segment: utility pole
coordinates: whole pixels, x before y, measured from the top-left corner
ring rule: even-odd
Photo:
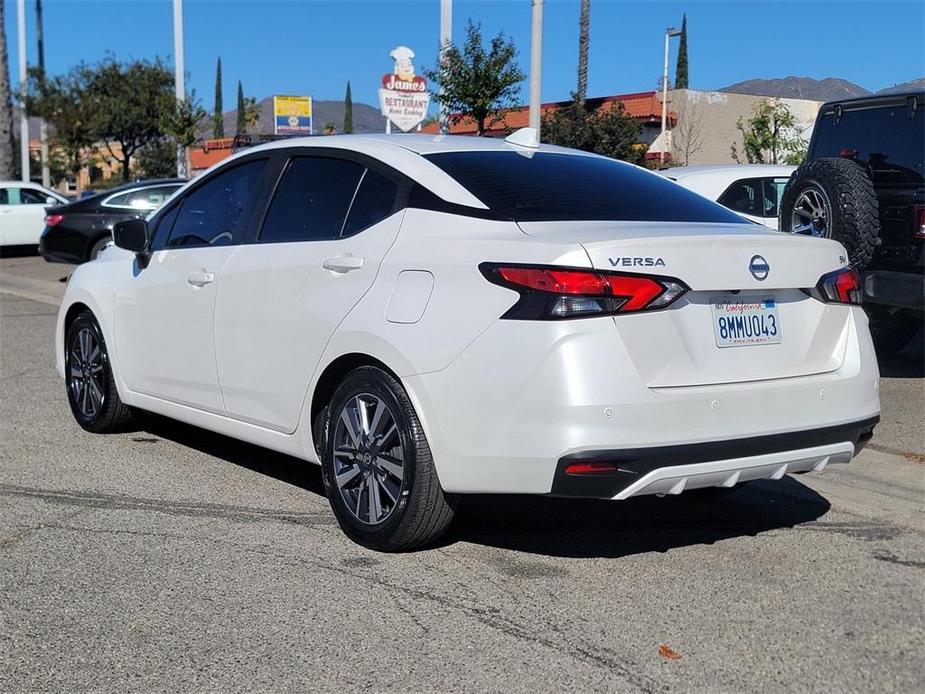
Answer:
[[[681,32],[673,27],[668,27],[665,32],[664,57],[664,64],[662,84],[662,101],[661,124],[661,133],[660,137],[661,145],[659,155],[660,164],[664,164],[668,138],[667,131],[667,99],[668,79],[669,57],[669,41],[671,37],[680,36]]]
[[[542,49],[542,34],[543,0],[532,0],[532,24],[531,47],[530,80],[529,126],[536,131],[537,140],[540,140],[540,126],[541,122],[540,105]]]
[[[440,11],[440,55],[439,57],[441,68],[444,64],[445,57],[452,40],[452,0],[441,0]],[[450,115],[448,110],[441,100],[439,107],[438,115],[439,127],[440,134],[448,134],[450,129]],[[441,85],[440,90],[441,96],[444,88]]]
[[[40,76],[40,92],[44,97],[45,77],[44,42],[42,0],[36,0],[36,27],[38,51],[37,57]],[[48,136],[48,129],[46,121],[43,117],[40,121],[42,185],[47,188],[51,185]]]
[[[173,7],[174,31],[175,83],[175,97],[178,105],[185,100],[184,67],[183,40],[183,23],[182,0],[174,0]],[[177,148],[177,177],[182,178],[187,178],[186,154],[185,149],[179,142]]]
[[[19,87],[21,91],[25,88],[27,80],[25,12],[25,0],[18,0],[17,5],[18,27]],[[27,183],[30,179],[29,139],[28,124],[28,117],[24,101],[20,98],[20,143],[21,165],[21,179]]]

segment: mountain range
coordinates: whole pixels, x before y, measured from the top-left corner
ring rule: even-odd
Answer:
[[[785,98],[795,98],[825,101],[872,95],[873,92],[861,86],[843,79],[829,78],[818,80],[812,78],[790,76],[785,78],[771,79],[755,79],[743,81],[720,89],[719,91],[734,93]],[[878,90],[877,94],[883,94],[925,89],[925,77]]]

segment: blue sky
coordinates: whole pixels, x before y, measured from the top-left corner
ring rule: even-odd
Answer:
[[[589,91],[592,96],[655,89],[660,78],[664,27],[680,23],[682,12],[688,13],[690,78],[692,88],[713,89],[746,79],[798,76],[843,78],[875,90],[925,75],[925,4],[919,0],[904,2],[877,1],[731,0],[724,1],[592,0]],[[415,66],[434,66],[438,42],[439,0],[291,0],[185,0],[186,70],[205,108],[212,109],[216,57],[223,60],[225,110],[235,107],[237,79],[241,79],[247,95],[261,98],[275,93],[312,94],[317,99],[342,99],[347,80],[351,80],[354,100],[376,105],[380,76],[391,69],[390,49],[401,43],[416,50]],[[162,57],[172,60],[172,0],[45,0],[46,65],[51,73],[63,72],[81,60],[92,62],[111,52],[120,59]],[[548,101],[568,98],[576,79],[579,0],[547,0],[545,8],[542,99]],[[486,36],[502,31],[515,40],[524,73],[528,72],[531,0],[454,0],[453,40],[461,43],[467,18],[481,23]],[[4,1],[11,77],[17,79],[16,0]],[[26,0],[28,60],[35,61],[34,0]],[[672,76],[676,46],[672,46]]]

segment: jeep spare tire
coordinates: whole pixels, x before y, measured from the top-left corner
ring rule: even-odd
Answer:
[[[879,242],[880,227],[878,202],[871,180],[862,166],[852,160],[837,158],[821,158],[802,164],[792,175],[782,196],[780,210],[780,231],[812,235],[837,240],[846,247],[849,264],[861,271],[868,265]]]

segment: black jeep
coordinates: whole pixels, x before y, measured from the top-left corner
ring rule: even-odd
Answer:
[[[923,324],[925,212],[925,180],[922,173],[925,154],[925,92],[866,97],[827,103],[820,108],[805,162],[793,173],[780,201],[780,230],[837,239],[847,248],[850,263],[863,273],[865,306],[871,319],[871,330],[878,353],[885,356],[903,348]]]

